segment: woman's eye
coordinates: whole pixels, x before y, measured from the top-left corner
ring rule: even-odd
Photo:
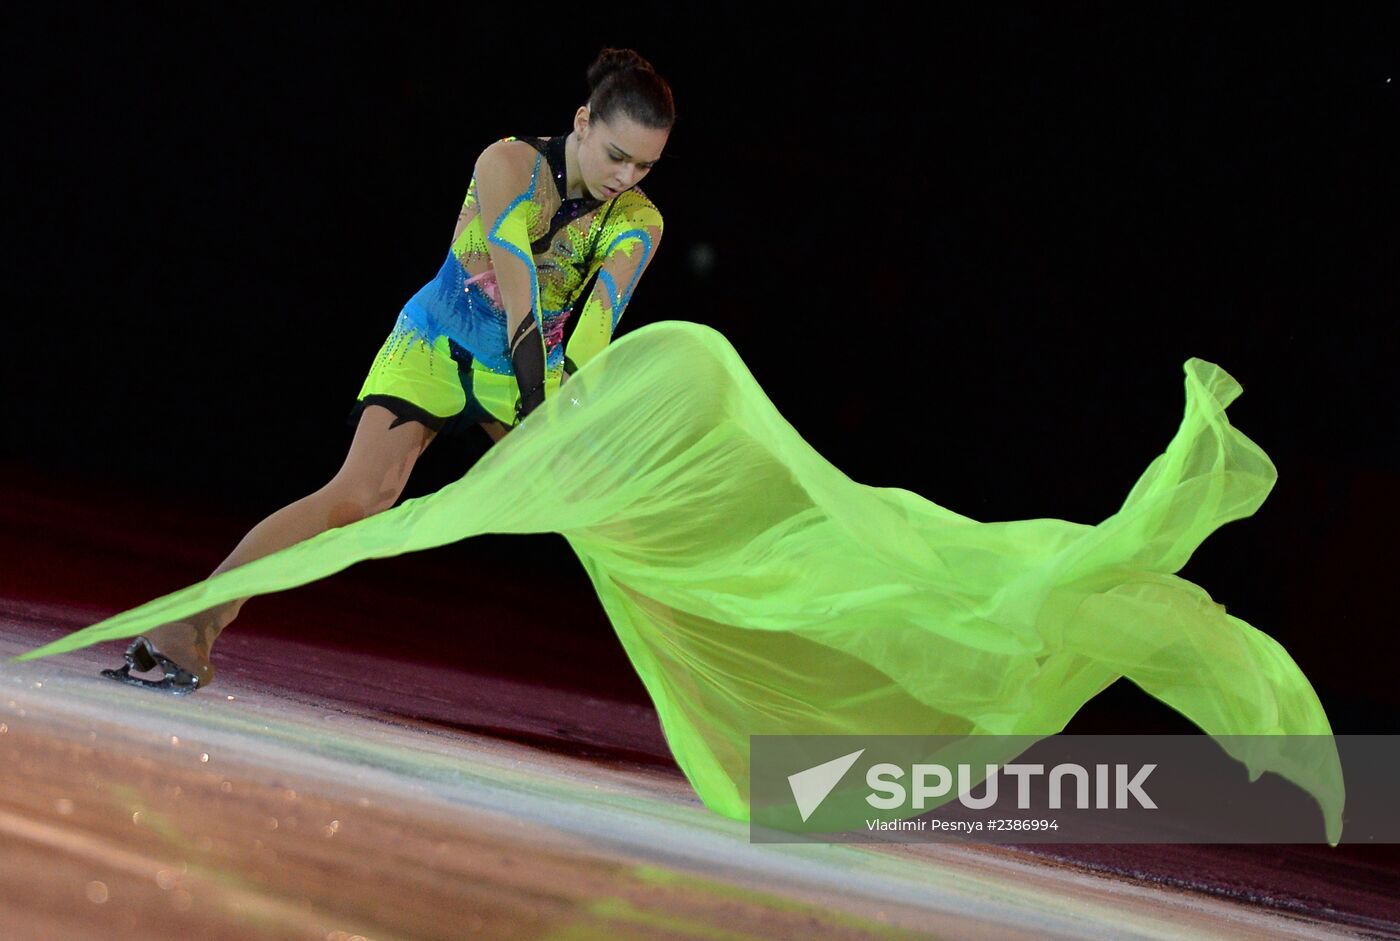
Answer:
[[[654,164],[652,165],[638,164],[638,169],[643,172],[646,172],[653,168]],[[614,162],[622,162],[625,158],[615,155],[609,154],[609,159]]]

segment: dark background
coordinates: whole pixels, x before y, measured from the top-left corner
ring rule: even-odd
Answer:
[[[485,15],[484,5],[368,11],[299,3],[279,12],[150,3],[133,12],[71,7],[5,13],[7,300],[3,465],[64,483],[74,498],[115,490],[235,515],[241,529],[326,482],[342,461],[352,433],[343,420],[401,305],[438,270],[479,150],[500,136],[565,133],[587,93],[584,71],[602,45],[637,47],[673,85],[679,116],[662,162],[641,185],[666,215],[666,240],[624,316],[622,332],[663,318],[702,321],[727,335],[777,406],[817,450],[861,483],[904,487],[982,521],[1054,516],[1092,524],[1111,514],[1181,422],[1184,360],[1194,355],[1222,365],[1245,389],[1228,414],[1279,466],[1280,481],[1261,511],[1214,534],[1180,573],[1285,645],[1315,684],[1338,732],[1396,730],[1393,536],[1399,523],[1394,339],[1400,19],[1393,4],[1360,16],[1323,9],[1035,5],[974,13],[913,6],[595,5],[529,6],[527,16]],[[424,554],[462,564],[490,556],[551,573],[559,592],[577,592],[579,622],[609,644],[606,621],[563,538],[487,536]],[[1171,713],[1123,682],[1086,708],[1084,727],[1173,728]],[[434,442],[404,496],[427,493],[463,473],[488,444]],[[207,572],[233,547],[229,541],[199,564]]]

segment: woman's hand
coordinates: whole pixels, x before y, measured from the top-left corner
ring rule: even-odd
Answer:
[[[497,442],[511,431],[511,427],[499,421],[481,422],[481,426],[491,438],[493,443]],[[561,372],[560,389],[568,379],[571,374],[567,371]]]

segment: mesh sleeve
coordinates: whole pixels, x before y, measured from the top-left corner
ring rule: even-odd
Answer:
[[[503,140],[485,149],[477,163],[475,175],[481,221],[507,320],[510,356],[520,393],[516,424],[544,400],[545,356],[539,286],[529,232],[529,214],[536,209],[534,202],[543,155],[523,144]]]
[[[603,235],[607,240],[603,262],[592,290],[589,294],[565,350],[566,366],[571,373],[582,367],[609,343],[638,282],[659,244],[662,233],[662,217],[652,206],[640,206],[633,209],[621,224]]]

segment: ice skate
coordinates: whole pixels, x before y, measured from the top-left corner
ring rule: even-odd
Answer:
[[[101,675],[121,682],[178,695],[187,694],[210,684],[215,673],[208,658],[212,639],[206,630],[182,623],[164,625],[136,638],[125,652],[125,665],[118,669],[101,671]],[[143,672],[155,669],[158,665],[164,673],[162,680],[152,680],[130,675],[132,671]]]

